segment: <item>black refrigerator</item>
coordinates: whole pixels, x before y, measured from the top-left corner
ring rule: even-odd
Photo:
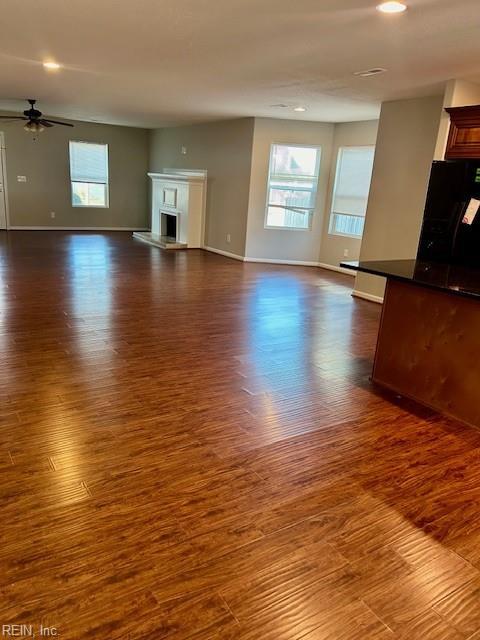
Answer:
[[[480,266],[480,160],[453,160],[451,161],[435,161],[432,165],[417,258],[423,260]]]

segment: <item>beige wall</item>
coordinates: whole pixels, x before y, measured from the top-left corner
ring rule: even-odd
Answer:
[[[360,255],[361,260],[408,259],[416,256],[431,165],[436,145],[444,96],[434,96],[425,98],[393,101],[383,103],[379,123],[373,172],[364,232]],[[384,279],[360,273],[356,278],[355,291],[372,296],[382,297],[384,292]]]
[[[328,235],[328,209],[325,204],[330,202],[334,179],[336,153],[340,145],[374,144],[378,121],[336,124],[261,118],[245,118],[197,125],[160,129],[151,132],[150,145],[150,171],[162,171],[167,168],[208,169],[206,237],[205,245],[249,258],[319,263],[319,261],[337,266],[343,258],[344,249],[348,247],[351,259],[358,257],[360,240]],[[274,142],[284,143],[318,145],[322,151],[317,206],[311,231],[272,230],[264,228],[270,148]],[[231,235],[231,242],[227,243],[227,234]],[[182,154],[182,147],[186,147],[186,154]]]
[[[75,128],[56,126],[43,132],[34,140],[32,135],[24,131],[21,122],[0,122],[0,131],[4,132],[6,148],[7,178],[10,227],[108,227],[143,228],[147,227],[148,200],[148,180],[146,176],[148,165],[148,131],[143,129],[81,122],[74,122]],[[69,167],[69,139],[109,144],[109,187],[110,208],[75,208],[71,206]],[[17,182],[17,175],[26,176],[27,182]],[[53,220],[50,214],[52,210],[56,214]]]
[[[358,260],[360,253],[361,239],[329,234],[329,222],[335,177],[337,157],[339,148],[343,146],[358,146],[375,145],[378,127],[378,120],[371,121],[343,123],[335,124],[333,143],[332,158],[327,201],[326,212],[324,220],[320,252],[320,263],[336,266],[343,260]],[[348,257],[344,257],[344,251],[348,251]]]
[[[245,256],[245,248],[251,159],[253,138],[253,117],[211,123],[155,130],[151,132],[150,170],[159,172],[166,168],[199,169],[206,169],[208,173],[205,245],[242,256]],[[182,154],[182,146],[186,148],[186,154]],[[227,233],[232,239],[227,243]]]
[[[334,131],[334,125],[325,123],[285,120],[260,118],[255,118],[249,201],[246,255],[251,258],[287,260],[303,262],[318,262],[325,209],[325,205],[329,179]],[[317,197],[317,209],[313,218],[312,231],[264,229],[270,149],[272,143],[282,143],[303,144],[321,147],[321,158],[319,182]]]

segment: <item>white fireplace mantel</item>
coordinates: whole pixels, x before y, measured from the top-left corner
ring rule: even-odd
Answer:
[[[160,173],[148,173],[152,184],[151,233],[135,233],[134,235],[140,239],[165,248],[202,248],[204,238],[207,171],[166,169]],[[165,216],[173,216],[176,220],[176,236],[173,243],[171,237],[167,243],[164,231]]]
[[[182,170],[166,169],[160,173],[149,172],[147,175],[154,181],[172,181],[180,183],[188,182],[191,183],[204,183],[207,177],[207,171]]]

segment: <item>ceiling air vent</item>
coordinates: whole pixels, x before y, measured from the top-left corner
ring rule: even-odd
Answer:
[[[354,72],[355,77],[356,76],[367,77],[380,74],[385,72],[388,71],[384,68],[377,67],[379,68],[375,68]]]

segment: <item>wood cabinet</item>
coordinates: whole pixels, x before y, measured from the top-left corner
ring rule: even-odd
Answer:
[[[475,374],[479,354],[480,340],[476,332],[469,330],[480,322],[480,305],[478,299],[458,295],[454,291],[442,290],[388,278],[381,323],[378,337],[373,376],[375,382],[399,394],[412,399],[441,413],[480,428],[480,404],[478,400],[478,378]]]
[[[450,115],[451,122],[445,155],[445,159],[471,159],[480,158],[480,105],[475,106],[455,107],[445,108]]]

